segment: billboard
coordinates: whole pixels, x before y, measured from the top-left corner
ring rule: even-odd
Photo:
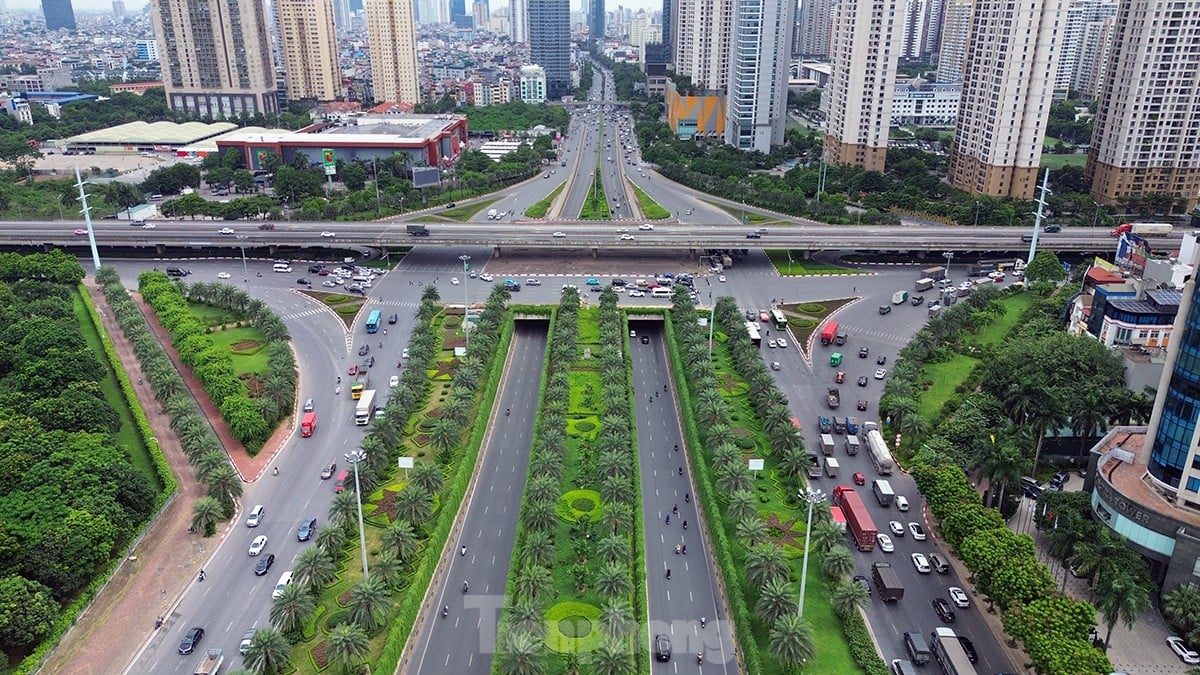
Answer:
[[[438,185],[440,182],[440,170],[435,167],[412,167],[412,183],[414,188],[420,188]]]

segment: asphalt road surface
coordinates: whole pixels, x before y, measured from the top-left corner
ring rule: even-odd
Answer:
[[[504,600],[517,523],[525,484],[547,339],[545,322],[518,322],[495,411],[491,411],[490,428],[477,470],[477,482],[468,499],[458,538],[431,590],[434,602],[428,602],[412,640],[407,672],[424,673],[489,674],[496,647],[497,623]],[[448,616],[441,618],[442,608],[448,608]]]
[[[637,422],[640,486],[642,496],[648,608],[648,652],[654,657],[652,673],[676,673],[681,664],[689,671],[696,665],[696,655],[703,655],[704,673],[738,673],[732,633],[726,619],[715,567],[705,538],[700,536],[702,524],[695,503],[690,497],[693,490],[665,348],[661,321],[631,321],[629,325],[638,337],[630,337],[630,343]],[[659,660],[655,644],[657,635],[667,635],[672,649],[671,661]],[[677,553],[674,547],[687,545],[687,554]],[[649,338],[647,345],[641,342],[642,335]]]

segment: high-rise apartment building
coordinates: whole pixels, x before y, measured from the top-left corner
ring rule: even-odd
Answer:
[[[338,65],[337,42],[333,18],[334,9],[333,0],[276,0],[276,13],[278,18],[283,66],[286,76],[287,97],[291,100],[333,101],[342,97],[341,76]]]
[[[662,25],[662,44],[665,46],[669,64],[674,53],[674,41],[676,29],[675,0],[662,0],[662,13],[661,17]]]
[[[1200,50],[1200,0],[1123,0],[1115,18],[1112,59],[1101,90],[1086,172],[1092,183],[1092,197],[1105,205],[1118,205],[1145,195],[1166,194],[1184,199],[1188,209],[1196,207],[1200,184],[1200,90],[1196,58]]]
[[[490,19],[488,5],[486,2],[478,1],[472,2],[472,13],[474,20],[475,27],[487,27]]]
[[[168,105],[174,110],[202,116],[233,117],[245,114],[268,114],[278,111],[278,97],[267,25],[267,11],[262,3],[212,3],[201,5],[185,0],[155,0],[150,6],[162,65]]]
[[[135,55],[138,60],[147,61],[159,61],[159,55],[158,44],[157,40],[149,39],[151,40],[137,40],[135,44]]]
[[[1071,89],[1077,96],[1089,100],[1096,100],[1099,96],[1100,90],[1111,61],[1115,28],[1115,17],[1110,17],[1102,21],[1086,24],[1083,41],[1071,82]]]
[[[528,15],[530,58],[531,62],[545,69],[547,84],[547,97],[556,100],[571,93],[570,52],[571,45],[570,26],[570,9],[568,0],[528,0]]]
[[[734,3],[726,0],[675,0],[677,11],[674,60],[677,74],[689,77],[694,85],[701,90],[725,90],[728,82],[730,57],[730,44]]]
[[[509,17],[512,41],[516,43],[528,44],[530,40],[529,31],[529,12],[530,0],[511,0],[509,6]]]
[[[833,12],[839,0],[802,0],[799,12],[799,22],[793,52],[802,57],[824,59],[830,57],[830,44],[833,26]]]
[[[1074,83],[1081,59],[1087,58],[1084,52],[1089,25],[1103,23],[1104,19],[1115,16],[1119,4],[1114,0],[1072,0],[1067,7],[1065,20],[1063,24],[1058,70],[1055,83],[1055,89],[1063,93],[1077,89]]]
[[[468,11],[468,5],[467,0],[450,0],[449,7],[450,20],[457,28],[470,28],[474,27],[474,19],[472,13]]]
[[[966,63],[967,41],[971,24],[971,16],[975,0],[947,0],[943,10],[937,77],[938,83],[957,83],[962,81]]]
[[[604,0],[591,0],[587,17],[587,21],[590,39],[600,41],[605,40],[606,30],[606,22],[605,5]]]
[[[948,177],[951,185],[975,194],[1031,200],[1036,188],[1046,127],[1057,73],[1057,60],[1066,0],[977,0],[972,16],[959,114],[949,160]]]
[[[420,103],[420,86],[416,50],[415,28],[413,16],[413,4],[411,0],[366,0],[367,33],[370,52],[375,101],[398,103]]]
[[[913,59],[922,59],[936,52],[945,0],[903,0],[903,12],[900,51],[900,58]]]
[[[792,32],[797,0],[735,0],[731,43],[731,57],[724,136],[724,142],[737,148],[769,152],[772,145],[783,143]]]
[[[64,29],[72,31],[76,30],[76,21],[71,0],[41,0],[42,8],[47,30],[53,30]]]
[[[112,9],[114,18],[120,19],[125,17],[126,11],[124,0],[112,0]]]
[[[449,5],[447,0],[415,0],[415,8],[414,23],[427,24],[442,24],[450,22],[450,18]]]
[[[833,12],[831,51],[832,70],[829,84],[824,93],[828,113],[825,138],[826,160],[832,163],[858,166],[881,173],[885,166],[901,29],[898,8],[899,0],[848,0],[837,4]]]
[[[349,0],[333,0],[333,14],[335,27],[339,35],[344,34],[351,30],[352,26],[352,15]]]
[[[546,77],[544,69],[536,65],[525,65],[520,68],[519,79],[520,99],[526,103],[533,104],[538,104],[546,102]]]

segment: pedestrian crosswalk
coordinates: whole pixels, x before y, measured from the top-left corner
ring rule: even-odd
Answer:
[[[906,338],[887,331],[871,329],[864,329],[842,324],[842,326],[851,337],[856,335],[870,337],[885,342],[901,345],[905,345],[912,338]]]
[[[370,304],[392,307],[411,308],[415,308],[419,307],[419,303],[405,300],[385,299],[377,300],[373,299]]]
[[[307,317],[316,316],[327,312],[328,310],[322,307],[319,307],[297,312],[284,315],[284,319],[299,319]]]

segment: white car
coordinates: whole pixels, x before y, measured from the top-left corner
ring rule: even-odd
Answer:
[[[644,231],[650,231],[654,230],[654,224],[645,223],[640,225],[639,225],[638,229]]]
[[[767,343],[769,348],[774,348],[778,345],[775,339],[771,339],[767,341]]]
[[[398,386],[399,382],[399,375],[392,375],[389,380],[389,387],[394,388]]]
[[[1005,277],[1005,273],[1001,271],[994,271],[987,275],[989,279],[996,280],[1003,280]]]
[[[409,358],[409,350],[406,346],[402,351],[402,353],[401,358],[405,359]]]
[[[786,348],[788,346],[786,340],[783,338],[778,338],[777,343],[778,347],[782,348]]]
[[[229,279],[231,278],[231,274],[227,272],[221,272],[217,274],[217,278],[220,279]]]
[[[1200,654],[1188,648],[1186,642],[1181,638],[1177,636],[1170,636],[1166,638],[1166,642],[1179,658],[1186,664],[1200,664]]]
[[[645,293],[642,291],[635,288],[627,292],[630,297],[644,297]]]
[[[486,273],[481,275],[480,275],[479,279],[485,282],[492,282],[494,279],[493,275]]]
[[[620,240],[624,241],[627,240],[634,240],[634,235],[626,233],[620,236]]]
[[[268,541],[268,537],[265,535],[259,535],[254,539],[249,547],[248,552],[249,556],[257,556],[261,554],[265,547]]]
[[[541,286],[542,284],[541,279],[532,278],[528,278],[525,282],[527,286]]]
[[[948,591],[951,601],[959,608],[968,608],[970,605],[970,601],[968,595],[959,587],[949,587]]]
[[[452,277],[450,281],[452,285],[459,285],[460,281],[457,277]]]
[[[564,238],[566,237],[566,233],[561,231],[555,231],[552,236],[556,238]]]
[[[718,278],[719,282],[723,283],[727,281],[726,276],[722,274],[718,276]]]
[[[226,235],[232,235],[236,233],[232,228],[226,227],[219,230],[219,234]]]
[[[922,526],[915,522],[910,522],[908,525],[908,529],[915,541],[923,541],[927,539],[927,536]]]
[[[156,229],[156,224],[154,223],[147,223],[142,226],[142,229],[146,230],[155,229]]]
[[[336,236],[335,232],[329,231],[325,231],[321,232],[321,237],[326,238],[331,238]]]
[[[901,522],[896,520],[889,521],[889,528],[893,535],[897,537],[903,537],[905,532],[904,526]]]
[[[920,553],[911,553],[911,559],[918,573],[923,574],[930,574],[932,570],[927,558],[924,554]]]
[[[338,283],[332,280],[327,279],[321,282],[323,287],[333,288],[337,287]]]
[[[886,553],[891,553],[895,551],[894,545],[890,537],[883,533],[877,533],[877,540],[880,550]]]
[[[874,375],[874,379],[881,380],[885,378],[887,373],[886,369],[877,369]]]

